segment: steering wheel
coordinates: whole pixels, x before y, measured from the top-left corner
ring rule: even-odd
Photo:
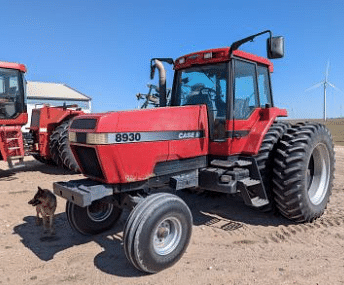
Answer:
[[[212,92],[214,96],[214,99],[216,95],[216,91],[214,89],[206,87],[204,87],[199,90],[199,95],[208,95],[210,101],[211,99],[212,101]],[[203,91],[205,92],[207,93],[203,93]]]

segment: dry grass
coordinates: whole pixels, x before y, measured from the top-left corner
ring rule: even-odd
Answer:
[[[326,125],[330,130],[335,144],[338,145],[344,146],[344,118],[339,118],[337,119],[328,119],[325,123],[322,119],[294,120],[288,120],[292,123],[300,122],[305,121],[309,121],[318,122]]]

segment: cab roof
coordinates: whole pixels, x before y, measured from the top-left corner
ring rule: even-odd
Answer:
[[[23,64],[8,62],[6,62],[0,61],[0,68],[15,69],[20,71],[25,72],[27,71],[26,66]]]
[[[225,62],[230,60],[230,47],[226,47],[224,48],[210,49],[188,54],[178,58],[175,61],[174,69],[177,70],[190,67],[194,65],[200,65],[216,63],[221,62]],[[269,60],[265,58],[239,50],[232,51],[234,56],[262,64],[268,66],[270,72],[273,72],[273,63]]]

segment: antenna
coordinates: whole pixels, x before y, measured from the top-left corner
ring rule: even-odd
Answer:
[[[327,63],[325,75],[325,80],[322,81],[316,84],[305,90],[305,92],[306,92],[319,87],[323,85],[324,89],[324,99],[323,114],[323,118],[325,122],[327,118],[326,109],[326,99],[327,95],[326,90],[327,92],[327,87],[329,86],[341,92],[342,92],[341,90],[334,85],[328,81],[329,67],[330,64],[329,61]]]

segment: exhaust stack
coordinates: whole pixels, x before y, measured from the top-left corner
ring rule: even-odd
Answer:
[[[166,93],[167,95],[166,86],[166,72],[162,62],[166,62],[170,64],[173,64],[174,62],[172,58],[154,58],[152,59],[151,60],[151,70],[150,79],[152,80],[154,77],[155,72],[155,68],[158,68],[159,72],[159,87],[160,107],[165,107],[167,103]],[[154,60],[154,65],[153,63]]]

